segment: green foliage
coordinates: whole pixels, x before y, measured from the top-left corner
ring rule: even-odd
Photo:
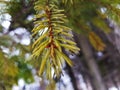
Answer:
[[[26,83],[30,83],[34,81],[33,76],[31,71],[32,67],[31,70],[29,67],[31,66],[29,64],[25,63],[25,59],[20,56],[14,56],[9,59],[17,64],[18,72],[18,74],[16,76],[17,80],[21,78],[23,78],[24,79]]]
[[[9,85],[7,86],[12,86],[13,83],[16,83],[17,79],[16,81],[16,75],[18,74],[18,70],[17,66],[15,66],[14,62],[9,60],[9,59],[5,57],[3,52],[0,50],[0,60],[1,58],[0,63],[0,81],[4,81],[3,82],[6,86]]]
[[[103,51],[105,47],[105,45],[99,36],[94,33],[95,32],[90,32],[88,37],[90,42],[95,49],[99,51]]]
[[[66,26],[67,25],[68,25],[76,31],[83,34],[87,36],[91,44],[95,49],[99,51],[103,51],[105,47],[105,45],[101,38],[97,35],[95,33],[93,29],[93,26],[100,29],[101,30],[107,34],[108,33],[112,30],[106,22],[106,18],[107,20],[109,16],[111,20],[112,19],[115,20],[115,18],[112,18],[110,14],[107,13],[111,11],[109,10],[112,9],[112,13],[114,13],[118,18],[119,16],[119,10],[117,7],[113,7],[115,3],[115,5],[120,1],[116,1],[117,3],[110,2],[109,0],[107,1],[101,0],[103,1],[91,0],[93,1],[85,0],[75,0],[77,1],[71,0],[62,0],[62,2],[54,0],[37,0],[35,3],[35,7],[34,7],[36,11],[35,20],[34,24],[35,24],[33,31],[32,29],[33,34],[32,35],[34,38],[34,42],[32,48],[33,48],[33,52],[32,56],[37,59],[40,59],[40,66],[39,75],[47,75],[45,76],[49,79],[52,79],[54,74],[54,76],[59,77],[61,72],[62,64],[64,61],[64,60],[71,66],[72,66],[72,62],[70,60],[63,52],[63,48],[65,48],[66,51],[70,51],[73,53],[78,53],[79,49],[79,48],[76,47],[76,43],[73,41],[71,29]],[[66,18],[66,14],[68,16],[69,22]],[[60,9],[60,5],[62,8],[63,9]],[[51,72],[53,72],[53,76],[52,74]],[[103,11],[104,9],[104,13]]]
[[[36,11],[35,20],[34,24],[35,24],[34,28],[32,31],[33,40],[34,42],[32,46],[33,50],[33,54],[32,55],[37,63],[36,68],[39,63],[39,75],[44,75],[48,78],[46,79],[51,79],[55,77],[59,78],[62,72],[62,65],[65,61],[66,62],[72,67],[72,63],[70,59],[63,53],[64,49],[68,52],[68,51],[72,53],[78,53],[79,49],[79,48],[76,47],[76,43],[74,42],[72,32],[70,28],[79,33],[81,33],[85,35],[89,40],[91,44],[95,49],[99,51],[103,51],[106,46],[100,37],[95,33],[93,28],[97,28],[106,34],[110,32],[112,30],[111,29],[106,21],[107,20],[112,20],[116,22],[118,25],[120,22],[120,10],[119,3],[120,5],[120,0],[35,0],[35,7],[34,7]],[[3,35],[1,36],[0,37],[0,44],[1,46],[9,48],[11,52],[13,51],[13,47],[20,50],[20,53],[18,57],[16,56],[10,58],[2,51],[0,51],[0,72],[2,71],[0,80],[7,80],[9,76],[14,78],[10,78],[10,79],[11,83],[16,81],[12,81],[14,79],[15,80],[22,77],[27,81],[28,81],[29,74],[32,82],[32,76],[30,70],[29,71],[26,64],[22,61],[26,59],[20,57],[25,57],[25,54],[30,52],[30,46],[27,46],[19,44],[20,43],[16,44],[11,43],[12,39],[8,36],[7,35]],[[11,25],[15,28],[16,27],[27,26],[27,25],[25,19],[26,21],[27,14],[31,14],[30,12],[30,8],[28,9],[31,6],[25,6],[30,2],[34,0],[0,0],[0,13],[9,13],[12,17],[13,22],[14,20],[14,26],[12,21]],[[3,29],[2,25],[1,27],[0,25],[0,33],[2,33]],[[27,3],[22,4],[22,1],[24,1]],[[15,64],[16,63],[18,63],[18,66],[15,66]],[[12,60],[16,60],[14,64]],[[6,8],[1,7],[6,5]],[[32,25],[31,24],[27,27],[31,27]],[[7,59],[13,59],[10,61]],[[5,73],[2,72],[5,70]],[[10,73],[6,72],[9,71]],[[10,70],[13,69],[13,71]],[[24,73],[27,72],[27,74]],[[7,56],[8,58],[5,57]],[[4,66],[6,65],[7,67]]]
[[[62,2],[66,4],[70,2],[72,5],[74,1],[75,0],[62,0]]]
[[[119,17],[119,9],[112,6],[117,3],[114,3],[109,1],[103,1],[91,0],[93,1],[85,0],[86,1],[80,0],[81,1],[75,0],[77,1],[71,0],[62,0],[62,1],[62,5],[60,4],[61,2],[60,2],[53,0],[39,0],[35,2],[35,9],[37,13],[35,16],[35,26],[33,30],[32,29],[33,35],[33,37],[36,39],[33,44],[33,52],[32,56],[33,56],[38,59],[41,57],[40,62],[41,60],[39,75],[45,74],[49,80],[50,79],[52,78],[52,74],[51,73],[53,68],[54,75],[58,77],[61,72],[61,67],[63,62],[63,58],[69,65],[72,65],[72,63],[69,59],[63,52],[63,48],[64,48],[68,51],[70,51],[74,53],[76,53],[80,50],[74,45],[76,45],[72,39],[72,36],[71,29],[70,29],[64,25],[67,23],[69,23],[70,27],[74,29],[74,30],[87,36],[91,44],[95,49],[99,51],[103,51],[105,47],[105,45],[104,43],[99,36],[95,34],[92,28],[93,28],[91,25],[98,28],[103,31],[103,32],[108,33],[112,30],[110,28],[108,25],[105,20],[106,19],[109,17],[115,20],[115,18],[110,17],[112,16],[107,15],[107,12],[110,11],[111,8],[113,13],[118,17]],[[65,11],[58,8],[60,5],[63,6],[65,9]],[[69,22],[68,21],[66,18],[65,14],[68,16]],[[102,11],[103,9],[107,10],[103,12]],[[67,5],[70,5],[68,9],[68,7]],[[63,3],[65,4],[64,6]]]
[[[65,61],[71,66],[73,65],[71,60],[63,53],[63,48],[68,51],[72,52],[73,53],[78,53],[79,49],[80,48],[76,47],[76,43],[73,40],[73,36],[71,30],[71,29],[64,25],[69,21],[66,18],[65,13],[64,15],[64,10],[59,9],[58,6],[58,2],[53,0],[37,0],[39,1],[35,2],[35,7],[34,7],[36,11],[35,20],[37,20],[33,23],[35,23],[34,29],[32,30],[34,39],[35,38],[37,38],[34,42],[32,47],[33,49],[33,51],[32,56],[38,59],[41,57],[41,61],[39,73],[40,77],[41,75],[45,75],[48,80],[50,80],[54,77],[58,77],[59,79],[61,72],[62,74],[62,65]]]
[[[106,34],[107,34],[112,31],[108,23],[107,24],[107,20],[112,20],[118,23],[116,24],[119,24],[120,20],[119,22],[120,10],[119,5],[120,1],[118,0],[115,1],[115,2],[108,0],[100,0],[102,1],[94,0],[89,1],[91,0],[75,0],[74,4],[70,7],[68,9],[68,5],[63,5],[65,9],[66,14],[69,20],[69,25],[73,30],[77,32],[85,35],[86,36],[87,36],[91,43],[94,48],[99,51],[99,48],[101,48],[102,45],[102,48],[104,51],[103,46],[105,49],[105,45],[104,47],[103,42],[98,35],[94,35],[95,37],[94,39],[94,37],[90,39],[91,36],[90,33],[95,31],[94,30],[93,28],[98,28],[98,30],[100,30]],[[99,42],[99,44],[98,46],[95,42]],[[96,47],[97,45],[98,47]],[[93,42],[94,41],[94,44]]]
[[[25,55],[29,53],[30,53],[30,46],[23,45],[14,41],[13,38],[15,36],[11,37],[11,36],[7,34],[3,34],[1,31],[0,36],[0,84],[2,83],[6,88],[8,90],[12,90],[7,88],[11,88],[13,84],[17,84],[18,80],[21,78],[22,78],[28,83],[30,83],[34,81],[33,78],[33,74],[32,76],[31,69],[27,66],[30,64],[25,63]],[[13,53],[17,51],[18,49],[19,53],[19,54],[15,56],[14,55]],[[7,50],[6,52],[4,51]]]
[[[5,36],[0,36],[0,45],[2,46],[6,46],[7,48],[10,44],[10,42],[11,38],[7,35],[3,35]],[[5,40],[7,41],[4,41]]]
[[[20,0],[12,0],[8,1],[4,0],[1,0],[0,3],[2,5],[4,5],[4,8],[1,8],[1,10],[4,9],[3,11],[5,11],[1,13],[8,13],[13,16],[14,15],[21,9]],[[1,5],[0,7],[2,7]]]

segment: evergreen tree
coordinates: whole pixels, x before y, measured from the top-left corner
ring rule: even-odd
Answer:
[[[111,27],[110,26],[109,22],[112,21],[118,25],[119,25],[120,20],[119,22],[120,12],[119,7],[120,1],[118,0],[113,1],[107,0],[100,0],[102,1],[94,0],[13,0],[7,1],[3,0],[1,1],[2,5],[6,5],[5,9],[1,11],[2,13],[6,12],[10,14],[12,18],[11,24],[9,30],[10,31],[11,31],[21,26],[22,27],[26,28],[31,34],[32,32],[32,56],[33,60],[38,62],[38,64],[34,67],[39,67],[38,74],[49,81],[49,83],[53,88],[55,83],[54,81],[55,79],[59,79],[63,73],[62,74],[63,65],[65,62],[72,67],[76,66],[76,63],[72,62],[69,57],[69,55],[71,55],[75,54],[79,56],[79,52],[82,52],[89,70],[90,74],[93,78],[93,87],[97,90],[106,90],[106,88],[101,77],[102,73],[100,72],[101,68],[97,65],[97,61],[94,59],[96,59],[94,55],[95,52],[101,52],[103,53],[107,51],[107,47],[108,45],[105,40],[109,34],[109,33],[113,32]],[[29,15],[33,15],[34,13],[34,24],[26,19]],[[34,3],[34,10],[33,7],[33,1]],[[101,32],[104,35],[100,35]],[[79,34],[75,34],[74,32],[78,33]],[[33,25],[34,27],[32,31],[32,29]],[[106,38],[101,38],[104,36]],[[115,47],[114,45],[111,47]],[[22,15],[18,14],[21,13]]]

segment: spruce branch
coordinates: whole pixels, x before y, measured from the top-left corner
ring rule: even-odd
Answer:
[[[68,50],[69,51],[76,53],[78,53],[80,49],[76,46],[76,44],[73,40],[73,36],[71,32],[71,29],[66,26],[65,27],[65,22],[66,24],[68,20],[67,20],[65,15],[64,14],[64,10],[60,10],[57,5],[57,1],[51,0],[39,0],[35,2],[35,11],[36,9],[35,21],[34,23],[35,25],[32,31],[33,33],[33,37],[35,37],[37,38],[34,42],[32,46],[33,50],[33,52],[32,56],[35,57],[42,57],[41,63],[40,66],[39,74],[40,76],[45,75],[48,80],[50,80],[54,78],[54,77],[58,77],[59,78],[62,72],[62,65],[65,61],[66,62],[71,66],[73,65],[72,61],[63,53],[63,48]]]

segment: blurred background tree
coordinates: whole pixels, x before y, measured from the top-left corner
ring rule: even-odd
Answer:
[[[119,29],[120,17],[120,1],[118,0],[110,1],[112,0],[100,0],[102,1],[94,0],[62,0],[57,2],[58,7],[65,10],[65,14],[69,21],[67,24],[68,27],[72,28],[72,33],[74,37],[74,41],[78,44],[76,45],[81,49],[80,54],[76,55],[69,53],[65,51],[64,53],[68,55],[74,64],[73,68],[66,64],[63,67],[63,75],[60,79],[54,78],[56,84],[54,83],[60,90],[64,90],[62,88],[63,86],[65,90],[72,85],[73,90],[108,90],[112,87],[116,87],[116,90],[120,90],[120,33]],[[17,83],[20,78],[22,78],[27,82],[25,83],[30,83],[34,81],[34,76],[32,73],[33,67],[37,72],[41,64],[39,60],[35,60],[30,58],[31,52],[31,46],[32,42],[31,35],[31,31],[34,27],[33,20],[35,14],[34,3],[38,0],[0,0],[0,90],[11,90],[12,86]],[[40,82],[41,89],[39,90],[43,90],[46,84],[46,80],[42,79]],[[66,84],[66,80],[69,80]],[[83,84],[86,86],[83,88]],[[47,1],[45,0],[41,0],[41,1]],[[48,90],[53,90],[53,88],[51,89]],[[54,1],[56,0],[49,0]],[[54,85],[51,86],[55,87]]]

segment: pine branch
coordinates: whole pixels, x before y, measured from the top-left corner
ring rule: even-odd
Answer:
[[[78,53],[79,49],[80,50],[77,46],[76,48],[76,44],[73,40],[73,36],[71,32],[71,29],[66,26],[65,27],[65,22],[66,24],[68,20],[67,20],[65,15],[64,14],[64,10],[60,10],[57,5],[58,4],[57,1],[51,0],[37,0],[39,1],[35,2],[35,8],[36,12],[35,19],[37,21],[33,22],[35,23],[35,25],[32,31],[33,33],[33,37],[37,38],[34,42],[32,48],[33,48],[33,52],[32,56],[38,58],[40,55],[42,58],[39,73],[40,76],[45,75],[48,80],[50,80],[54,78],[54,77],[58,77],[59,78],[62,72],[62,65],[65,61],[66,62],[71,66],[73,65],[72,61],[63,53],[62,49],[65,48],[65,49],[74,53]]]

